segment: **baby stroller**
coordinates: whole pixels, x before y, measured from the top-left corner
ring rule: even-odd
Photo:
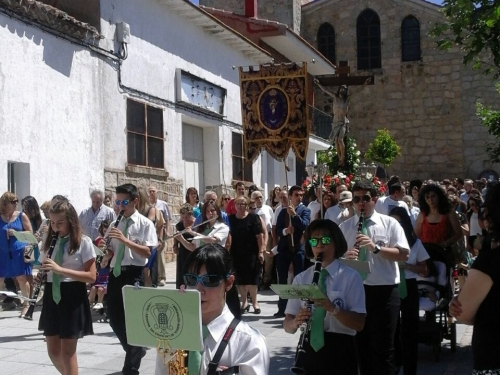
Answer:
[[[426,278],[417,277],[417,282],[419,290],[419,308],[423,315],[420,319],[419,326],[419,338],[418,342],[432,345],[434,359],[439,362],[441,351],[441,342],[445,339],[449,340],[452,352],[456,352],[456,324],[449,315],[448,305],[452,298],[454,293],[452,274],[454,263],[452,254],[437,244],[423,244],[430,257],[430,262],[428,264],[430,271],[430,276]]]
[[[87,291],[90,299],[90,293],[92,288],[94,287],[98,290],[102,290],[104,294],[103,298],[102,303],[94,303],[98,301],[98,293],[95,293],[94,299],[91,303],[91,307],[92,311],[100,315],[102,317],[97,319],[97,322],[101,323],[105,323],[109,322],[107,311],[107,287],[108,277],[110,270],[109,266],[100,268],[100,265],[103,255],[98,255],[96,261],[98,271],[97,272],[96,282],[88,285]]]

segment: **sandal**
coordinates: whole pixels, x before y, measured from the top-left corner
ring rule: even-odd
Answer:
[[[27,313],[29,308],[29,304],[28,302],[24,302],[22,306],[23,306],[21,312],[20,316],[18,317],[23,318],[24,318],[26,314]]]

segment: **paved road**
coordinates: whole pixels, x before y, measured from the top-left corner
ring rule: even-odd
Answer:
[[[18,318],[20,311],[0,311],[0,375],[53,375],[57,374],[48,357],[42,334],[37,330],[39,311],[35,312],[33,322]],[[277,310],[277,297],[269,291],[260,292],[259,299],[262,312],[259,316],[252,313],[245,314],[243,319],[258,329],[266,337],[271,357],[271,367],[270,374],[291,374],[289,368],[293,363],[293,357],[300,334],[291,335],[284,332],[281,319],[274,319],[273,315]],[[95,334],[78,341],[78,358],[81,375],[116,375],[121,374],[124,352],[108,324],[95,322],[94,327]],[[418,375],[434,375],[438,374],[455,375],[471,374],[472,362],[470,347],[472,328],[458,324],[457,335],[457,352],[452,354],[447,340],[442,343],[441,362],[435,363],[430,346],[420,345]],[[155,351],[151,349],[144,358],[140,374],[154,374]],[[167,267],[168,281],[167,288],[175,288],[175,263],[169,263]]]

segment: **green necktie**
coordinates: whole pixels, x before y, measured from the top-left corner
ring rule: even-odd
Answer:
[[[324,345],[324,319],[326,315],[326,310],[321,307],[315,308],[312,318],[310,345],[316,352],[320,350]],[[322,292],[326,295],[326,287],[325,283],[326,279],[329,275],[328,271],[326,269],[322,269],[320,274],[319,283],[319,287]]]
[[[53,300],[57,305],[61,299],[61,292],[60,287],[61,279],[61,275],[53,272],[52,279],[52,288]],[[61,267],[63,260],[64,248],[65,244],[69,241],[69,235],[64,237],[59,237],[58,242],[58,250],[55,256],[54,261]]]
[[[121,272],[121,264],[124,257],[125,248],[125,244],[120,242],[117,253],[115,255],[116,259],[115,264],[113,270],[113,275],[116,277],[120,276]],[[127,220],[126,218],[126,223],[124,228],[122,232],[125,237],[127,236],[127,233],[129,225],[131,219],[129,217]]]
[[[362,261],[366,261],[367,259],[367,251],[366,247],[361,247],[359,250],[359,260]],[[367,219],[366,219],[363,221],[362,232],[363,235],[368,235],[367,226]],[[363,272],[359,272],[360,276],[361,276],[362,280],[365,280],[367,276],[367,274]]]
[[[399,267],[400,273],[400,282],[398,286],[398,289],[401,300],[402,299],[406,298],[407,294],[407,290],[405,274],[405,269],[401,267]]]
[[[190,351],[188,357],[188,375],[199,375],[201,367],[203,350],[201,351]],[[202,331],[203,339],[205,339],[208,335],[208,328],[204,325],[202,325]]]

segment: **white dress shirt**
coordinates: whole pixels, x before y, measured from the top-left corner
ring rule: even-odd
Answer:
[[[415,265],[419,262],[425,261],[430,258],[421,241],[417,239],[413,246],[412,246],[408,261],[405,263]],[[405,279],[416,279],[418,275],[408,269],[405,269]]]
[[[314,221],[316,218],[317,213],[320,212],[321,208],[321,204],[319,203],[317,199],[308,204],[307,208],[309,208],[311,212],[310,218],[310,222]]]
[[[391,217],[385,215],[381,215],[374,211],[370,218],[365,218],[368,235],[376,245],[378,243],[383,247],[397,247],[410,250],[404,231],[398,221]],[[399,268],[397,262],[388,260],[368,250],[367,251],[367,260],[370,264],[371,270],[364,281],[364,285],[392,285],[400,283],[400,277]],[[348,249],[352,249],[356,242],[357,230],[359,218],[356,214],[355,216],[342,223],[339,227],[343,233],[348,245]]]
[[[397,207],[401,207],[405,208],[408,214],[410,215],[409,208],[408,210],[408,205],[403,201],[402,200],[398,201],[394,200],[389,196],[388,196],[384,198],[386,199],[378,199],[376,204],[375,207],[375,211],[380,214],[387,215],[389,215],[390,211],[394,208]]]
[[[170,210],[166,202],[162,200],[158,199],[157,200],[155,204],[155,207],[159,209],[161,212],[165,221],[169,221],[172,219],[171,215]]]
[[[85,209],[80,213],[79,218],[80,224],[85,235],[91,238],[93,242],[99,235],[100,237],[99,228],[102,221],[107,219],[110,223],[115,220],[116,216],[113,209],[103,204],[99,209],[94,212],[92,207]]]
[[[346,206],[343,210],[338,204],[329,208],[328,208],[325,214],[325,218],[334,222],[338,225],[339,225],[344,221],[344,217],[348,217],[349,215],[349,210]]]
[[[227,368],[239,366],[239,375],[267,375],[269,371],[269,365],[270,359],[265,338],[255,329],[249,326],[246,322],[241,321],[236,327],[218,364]],[[207,325],[208,330],[208,334],[203,343],[204,347],[200,372],[199,375],[207,375],[208,365],[215,355],[217,349],[229,325],[234,317],[226,305],[220,315]],[[157,353],[155,375],[170,375],[167,368],[163,363],[163,356]]]
[[[351,268],[341,264],[336,260],[326,267],[329,274],[325,281],[326,290],[329,299],[344,310],[360,313],[366,313],[365,302],[365,293],[362,280],[359,274]],[[344,325],[334,316],[330,314],[326,314],[324,321],[324,331],[328,332],[346,334],[352,336],[356,335],[356,330],[349,328]],[[293,281],[293,285],[306,285],[311,284],[313,278],[314,266],[312,266],[295,277]],[[303,302],[299,299],[289,299],[285,310],[285,314],[297,315],[299,311],[303,306]]]
[[[71,256],[69,253],[70,242],[68,241],[64,246],[64,252],[61,267],[77,271],[84,271],[84,264],[88,261],[96,257],[96,255],[92,241],[88,236],[83,235],[80,246]],[[59,249],[59,243],[60,239],[58,239],[54,248],[51,259],[55,260]],[[60,282],[73,282],[75,280],[67,276],[61,275]],[[47,251],[41,251],[39,258],[40,263],[43,263],[47,255]],[[53,271],[47,274],[47,282],[52,282]]]
[[[271,232],[272,227],[272,223],[274,214],[273,209],[269,206],[264,204],[261,208],[257,208],[256,212],[255,213],[259,215],[264,221],[266,228],[267,232]]]
[[[137,210],[129,217],[130,221],[126,236],[130,240],[136,243],[144,246],[153,247],[157,246],[158,242],[157,234],[153,222],[146,217],[141,215]],[[148,263],[148,258],[142,256],[125,246],[124,256],[121,263],[122,266],[144,266]],[[113,238],[110,243],[111,250],[116,254],[119,248],[120,242]],[[127,218],[123,217],[118,226],[118,229],[123,232],[126,225]],[[116,262],[116,258],[114,255],[109,266],[113,268]],[[108,229],[109,232],[114,226],[114,221]]]
[[[224,247],[228,236],[229,234],[229,227],[224,223],[216,221],[210,232],[203,236],[210,237],[214,237],[218,239],[217,245],[218,244]],[[197,247],[201,246],[202,238],[197,239],[196,237],[192,239],[192,243],[194,243]]]
[[[284,207],[280,204],[275,208],[273,217],[272,221],[272,225],[275,226],[277,223],[277,219],[279,215],[279,214]]]

